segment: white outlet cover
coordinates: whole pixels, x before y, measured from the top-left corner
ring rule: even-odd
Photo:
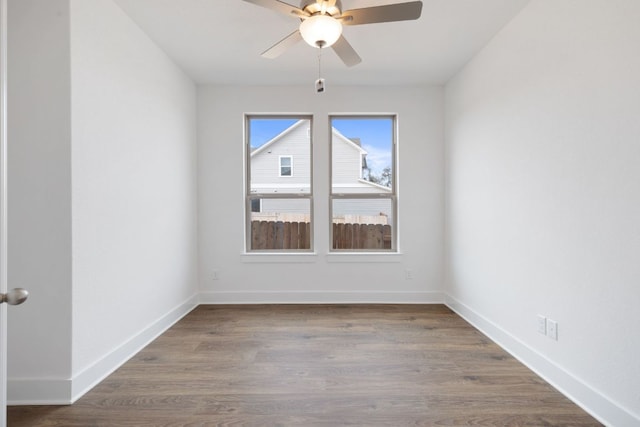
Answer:
[[[557,322],[553,320],[547,319],[547,336],[552,339],[554,340],[558,340],[558,326]]]
[[[545,316],[540,315],[539,314],[537,318],[538,322],[538,332],[541,334],[546,335],[547,331],[547,320]]]

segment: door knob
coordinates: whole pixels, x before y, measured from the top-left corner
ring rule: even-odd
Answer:
[[[11,290],[5,294],[0,294],[0,303],[6,303],[10,305],[18,305],[22,303],[27,300],[29,294],[27,290],[22,288],[16,288]]]

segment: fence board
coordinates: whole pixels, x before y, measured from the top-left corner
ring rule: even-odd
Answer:
[[[298,222],[285,222],[285,233],[284,240],[286,249],[297,249],[297,237],[298,227],[297,229]]]
[[[260,235],[259,231],[260,227],[260,222],[258,221],[253,221],[251,224],[251,248],[254,249],[258,249],[259,247],[259,239]]]
[[[283,249],[284,247],[284,223],[281,221],[279,221],[274,223],[274,247],[278,249]]]

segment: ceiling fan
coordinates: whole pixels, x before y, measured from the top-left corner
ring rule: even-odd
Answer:
[[[264,58],[276,58],[289,48],[304,39],[309,45],[318,48],[331,47],[345,64],[350,67],[359,64],[362,60],[342,34],[342,25],[358,25],[419,19],[423,5],[421,1],[415,1],[342,11],[342,4],[340,0],[302,0],[299,8],[279,0],[243,0],[298,19],[302,21],[298,29],[281,40],[261,54]]]

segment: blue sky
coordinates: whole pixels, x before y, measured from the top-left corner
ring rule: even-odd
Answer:
[[[372,118],[334,117],[331,124],[341,133],[348,138],[360,138],[362,147],[368,152],[367,158],[369,167],[378,174],[385,167],[391,165],[391,159],[393,135],[393,119],[389,117]],[[268,118],[251,118],[250,123],[251,147],[256,148],[261,146],[295,123],[298,119]]]
[[[249,130],[251,139],[250,144],[252,148],[258,148],[291,126],[299,120],[296,119],[264,118],[252,118],[249,122]]]

